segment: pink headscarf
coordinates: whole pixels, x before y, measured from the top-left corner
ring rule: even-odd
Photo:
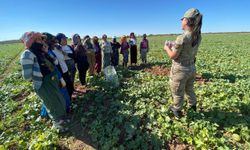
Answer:
[[[25,32],[20,39],[24,44],[26,48],[30,48],[31,46],[35,41],[37,39],[42,37],[42,34],[38,32],[34,32],[32,31],[30,32]]]

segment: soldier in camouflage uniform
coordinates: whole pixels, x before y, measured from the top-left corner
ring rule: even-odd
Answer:
[[[190,8],[184,15],[182,19],[182,28],[185,32],[183,34],[177,37],[176,41],[172,43],[168,41],[166,45],[165,43],[164,49],[168,55],[172,60],[172,65],[170,75],[170,84],[172,96],[174,101],[170,109],[174,112],[175,117],[180,118],[182,114],[181,115],[181,111],[184,101],[184,93],[188,97],[190,107],[196,112],[196,96],[194,90],[194,84],[196,71],[195,62],[195,57],[197,53],[201,40],[201,36],[202,16],[198,9]]]

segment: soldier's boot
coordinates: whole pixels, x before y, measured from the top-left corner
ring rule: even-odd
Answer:
[[[173,113],[176,119],[180,119],[182,116],[182,112],[180,111],[173,111]]]
[[[172,106],[171,105],[170,109],[173,113],[176,119],[180,119],[182,116],[182,112],[180,111],[174,110]]]
[[[196,105],[193,106],[191,106],[190,109],[191,110],[195,111],[196,113],[197,109]]]

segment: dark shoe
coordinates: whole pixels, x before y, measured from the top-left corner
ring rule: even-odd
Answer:
[[[197,109],[196,105],[192,106],[191,105],[190,109],[196,112],[197,110]]]
[[[180,119],[182,116],[182,112],[180,111],[173,111],[174,116],[178,119]]]
[[[174,107],[170,107],[170,109],[173,113],[176,119],[180,119],[182,116],[182,112],[181,111],[177,111],[172,108]]]

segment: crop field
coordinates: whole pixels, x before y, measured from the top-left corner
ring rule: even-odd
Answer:
[[[174,40],[177,35],[167,36],[149,36],[150,48],[148,56],[148,64],[143,66],[136,66],[125,69],[121,67],[116,68],[121,85],[117,88],[113,88],[110,84],[106,82],[103,76],[87,77],[88,85],[85,89],[81,89],[86,92],[72,101],[72,105],[73,111],[71,115],[72,119],[69,132],[64,134],[58,134],[56,130],[51,129],[52,124],[50,119],[41,119],[39,116],[41,106],[41,102],[34,92],[31,83],[23,80],[21,74],[21,68],[19,62],[19,57],[23,49],[22,43],[6,44],[0,44],[0,117],[0,150],[11,149],[39,149],[118,149],[203,149],[227,149],[250,149],[250,33],[225,33],[221,34],[202,34],[202,42],[196,59],[197,75],[195,85],[195,91],[197,96],[198,106],[197,104],[198,112],[189,111],[185,100],[183,111],[185,116],[179,120],[174,119],[173,115],[169,110],[172,101],[169,84],[169,73],[171,66],[171,61],[163,50],[163,45],[166,40]]]

